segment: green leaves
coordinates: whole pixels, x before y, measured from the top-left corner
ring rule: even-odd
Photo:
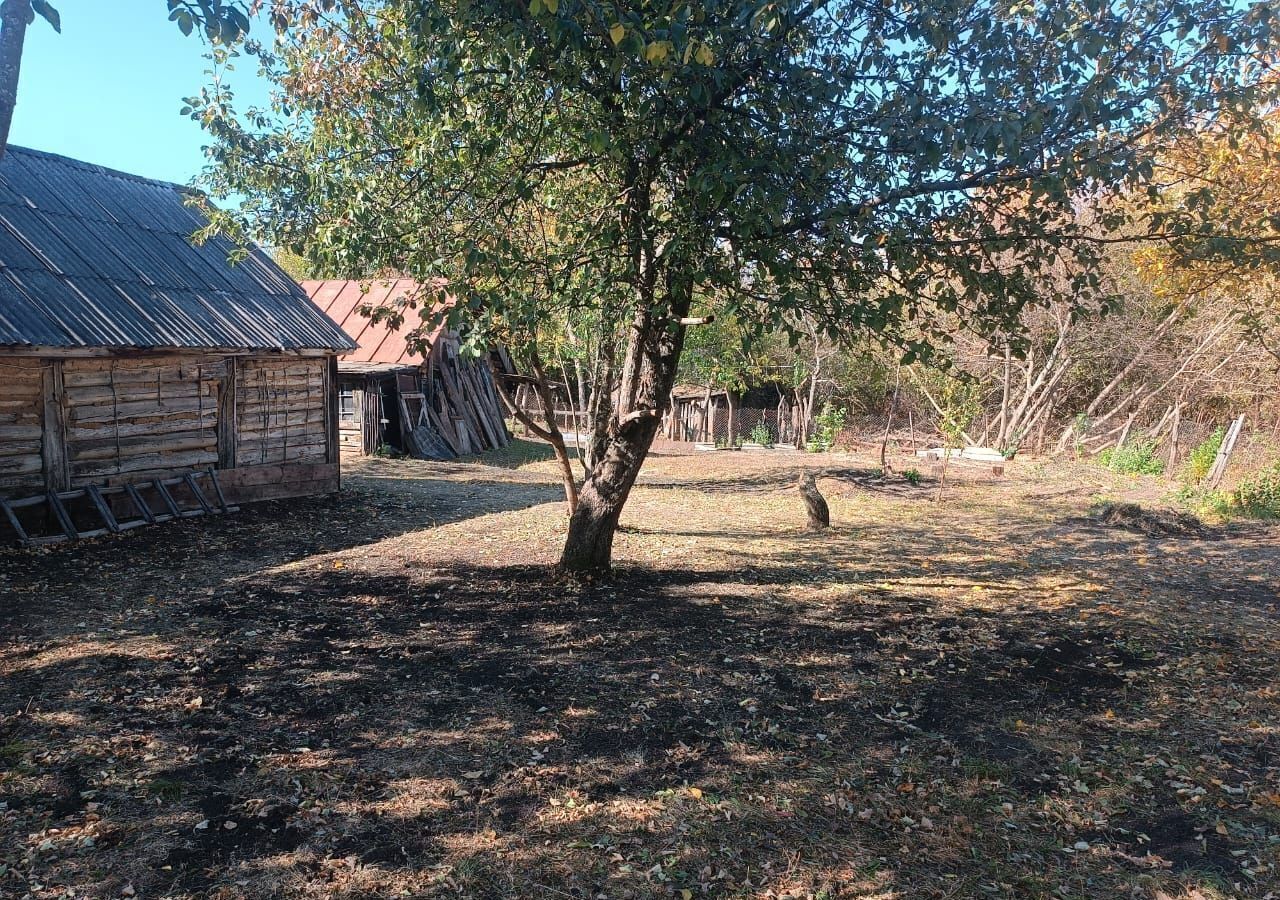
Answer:
[[[1272,19],[1223,0],[1180,0],[1171,6],[1052,0],[898,3],[650,0],[646,2],[477,4],[471,0],[392,0],[344,7],[345,18],[315,14],[319,0],[283,0],[275,10],[289,37],[268,68],[281,96],[277,109],[236,117],[222,95],[189,105],[214,136],[210,186],[244,199],[243,217],[271,244],[305,247],[313,263],[344,276],[392,270],[423,279],[441,278],[478,311],[478,329],[529,328],[555,311],[669,314],[672,284],[691,284],[697,296],[733,313],[748,339],[799,315],[845,340],[870,333],[923,359],[957,322],[978,332],[1015,333],[1022,309],[1052,293],[1082,305],[1099,302],[1092,228],[1134,227],[1110,204],[1092,225],[1076,216],[1082,200],[1142,186],[1153,177],[1152,158],[1185,129],[1260,96],[1247,55],[1272,44]],[[241,4],[170,1],[171,14],[185,31],[227,18]],[[1072,269],[1072,277],[1050,278],[1056,266]]]
[[[183,34],[189,36],[199,27],[210,43],[231,46],[249,34],[251,24],[249,19],[247,0],[167,0],[170,20],[175,22]]]

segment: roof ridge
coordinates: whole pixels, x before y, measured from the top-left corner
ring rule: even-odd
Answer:
[[[163,180],[150,178],[121,170],[38,149],[9,144],[4,152],[31,156],[57,162],[62,164],[121,179],[173,190],[187,194],[205,194],[199,189],[191,186]]]

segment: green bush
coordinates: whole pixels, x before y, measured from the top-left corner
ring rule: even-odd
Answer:
[[[920,485],[922,478],[922,474],[916,469],[912,468],[904,471],[903,474],[903,478],[909,483],[913,485]]]
[[[773,446],[773,435],[768,425],[762,422],[754,426],[750,433],[750,438],[751,442],[767,447]]]
[[[1154,442],[1145,442],[1106,450],[1099,454],[1099,463],[1113,471],[1125,474],[1161,475],[1164,471],[1164,462],[1155,456],[1156,448]]]
[[[814,421],[816,430],[806,445],[807,452],[823,452],[831,450],[844,428],[846,420],[846,411],[842,408],[826,403]]]
[[[1280,518],[1280,461],[1242,480],[1231,495],[1232,506],[1242,514],[1260,518]]]
[[[1210,436],[1193,450],[1184,465],[1182,474],[1184,481],[1190,484],[1197,484],[1205,478],[1213,464],[1224,440],[1226,431],[1224,427],[1217,427]]]

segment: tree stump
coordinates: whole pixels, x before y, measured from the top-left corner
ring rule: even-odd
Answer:
[[[812,531],[827,529],[830,524],[830,516],[828,504],[816,485],[815,476],[811,473],[804,473],[799,477],[798,490],[805,503],[807,514],[807,528]]]

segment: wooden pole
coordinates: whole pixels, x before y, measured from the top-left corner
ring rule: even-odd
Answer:
[[[1228,430],[1206,480],[1208,489],[1215,490],[1223,479],[1233,450],[1244,423],[1245,418],[1242,414],[1234,420]]]
[[[42,456],[42,464],[46,490],[51,493],[68,490],[70,483],[66,429],[66,399],[65,395],[63,361],[58,359],[51,361],[43,373]]]

